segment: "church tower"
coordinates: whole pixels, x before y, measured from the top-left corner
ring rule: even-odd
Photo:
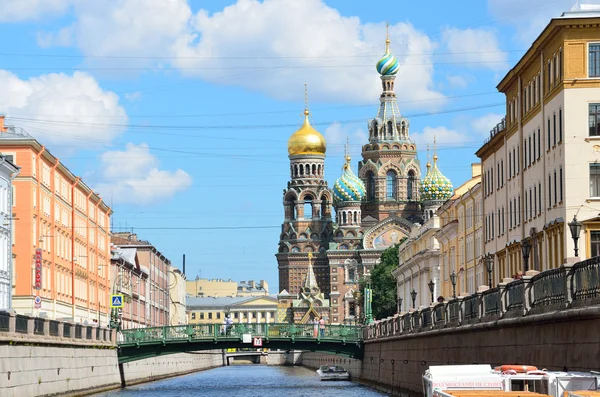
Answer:
[[[395,79],[399,69],[398,61],[390,52],[390,40],[387,36],[385,53],[377,63],[376,68],[381,77],[382,87],[379,110],[376,117],[368,121],[369,142],[362,147],[362,154],[363,160],[359,162],[359,176],[364,182],[366,189],[366,193],[362,208],[364,225],[368,226],[392,216],[399,216],[415,222],[420,220],[419,195],[418,185],[420,180],[420,166],[417,156],[416,144],[409,138],[409,121],[401,115],[398,105],[394,85]]]
[[[434,147],[433,166],[428,162],[426,166],[427,168],[427,172],[420,186],[420,195],[423,207],[423,217],[424,221],[431,220],[439,207],[446,201],[452,197],[454,193],[453,186],[450,180],[442,174],[438,168],[437,163],[438,159],[435,144],[435,136],[434,138]]]
[[[314,258],[313,265],[315,279],[323,293],[329,294],[329,269],[325,252],[328,248],[333,235],[332,226],[332,196],[324,177],[326,142],[323,136],[311,126],[309,119],[310,113],[306,102],[303,126],[288,139],[288,151],[290,162],[290,179],[283,193],[284,219],[281,232],[277,257],[279,273],[279,291],[285,291],[290,294],[298,294],[302,289],[302,284],[309,272],[310,256]]]

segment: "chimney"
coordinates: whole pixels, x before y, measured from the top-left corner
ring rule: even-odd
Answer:
[[[184,277],[186,273],[186,258],[184,253],[183,255],[183,273]]]
[[[4,127],[5,120],[5,116],[2,114],[0,114],[0,132],[5,132],[6,130],[5,125]]]
[[[248,284],[250,288],[255,288],[255,282],[254,280],[250,280],[249,282],[248,280]]]
[[[482,168],[481,163],[473,163],[471,164],[472,172],[472,177],[474,178],[482,175]]]

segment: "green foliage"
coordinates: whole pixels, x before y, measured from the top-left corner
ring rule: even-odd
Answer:
[[[369,279],[360,278],[359,282],[359,286],[361,293],[361,297],[364,297],[364,288],[370,283],[373,292],[372,303],[373,319],[381,319],[395,314],[397,307],[397,299],[396,280],[391,272],[398,266],[398,260],[399,246],[404,240],[399,244],[389,248],[382,252],[380,263],[373,268]],[[363,303],[362,300],[360,303],[362,308]]]

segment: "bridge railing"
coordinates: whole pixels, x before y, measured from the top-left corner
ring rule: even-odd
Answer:
[[[84,324],[76,324],[62,321],[52,320],[46,318],[18,315],[13,312],[0,312],[0,341],[22,342],[27,343],[32,342],[54,344],[85,345],[91,345],[114,346],[116,343],[116,331],[111,329]]]
[[[495,321],[502,318],[519,317],[559,310],[567,310],[588,305],[600,305],[600,257],[595,257],[572,265],[566,265],[542,272],[529,271],[520,279],[505,279],[497,287],[490,289],[486,286],[480,287],[480,291],[470,295],[460,296],[446,302],[433,304],[398,314],[391,318],[380,320],[366,327],[364,334],[366,340],[399,336],[444,328],[459,327],[477,323]],[[397,326],[391,327],[386,326],[392,319]]]
[[[158,341],[172,341],[177,340],[200,341],[204,340],[208,342],[240,340],[248,334],[254,337],[260,337],[266,339],[306,340],[352,342],[360,342],[364,337],[362,327],[346,325],[332,325],[326,324],[323,329],[320,325],[309,324],[267,323],[236,323],[229,326],[221,324],[192,324],[172,326],[144,328],[121,330],[119,344],[135,344],[154,343]]]

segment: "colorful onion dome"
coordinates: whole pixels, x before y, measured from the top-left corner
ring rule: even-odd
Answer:
[[[385,53],[376,64],[376,68],[379,74],[384,75],[382,76],[396,75],[399,69],[399,65],[397,60],[390,52],[389,48],[390,42],[389,37],[386,41],[386,51]]]
[[[304,112],[305,118],[304,122],[300,129],[295,132],[289,139],[288,144],[288,151],[289,155],[298,155],[311,154],[324,155],[326,151],[326,142],[324,137],[310,125],[309,118],[309,112],[307,108]]]
[[[350,165],[351,158],[347,155],[343,174],[335,183],[333,189],[334,200],[336,203],[353,202],[359,202],[365,195],[366,190],[363,181],[354,174]]]
[[[442,174],[437,167],[437,157],[435,154],[433,158],[434,163],[432,168],[430,163],[427,163],[427,173],[420,186],[420,196],[422,201],[444,201],[449,199],[453,196],[454,192],[452,184],[449,179]]]

